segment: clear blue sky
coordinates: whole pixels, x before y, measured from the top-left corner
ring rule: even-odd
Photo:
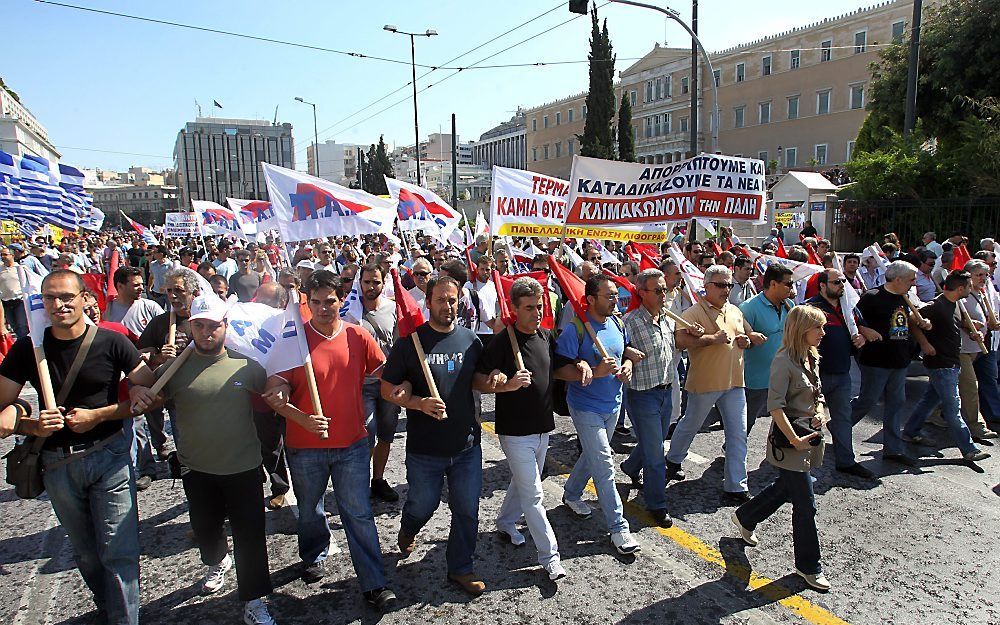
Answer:
[[[407,64],[392,64],[89,13],[25,0],[6,0],[3,7],[5,55],[0,74],[44,125],[69,164],[120,170],[132,165],[169,167],[176,132],[196,115],[195,101],[216,117],[272,118],[277,105],[279,121],[293,123],[299,169],[305,169],[305,148],[313,138],[312,109],[292,100],[296,95],[317,103],[321,140],[371,144],[383,133],[388,143],[413,144],[413,129],[409,87],[384,98],[410,81],[408,38],[381,30],[386,22],[410,31],[438,30],[439,37],[417,39],[417,63],[441,64],[550,9],[556,10],[451,64],[463,67],[541,32],[539,36],[481,64],[585,60],[588,52],[589,16],[555,28],[571,17],[565,0],[466,0],[354,2],[217,0],[153,2],[66,0],[83,6],[402,60]],[[457,113],[459,137],[465,142],[510,117],[518,106],[530,107],[587,89],[587,64],[580,63],[556,66],[466,70],[444,81],[453,71],[439,70],[420,80],[427,70],[418,67],[418,88],[435,85],[419,95],[421,135],[450,128],[450,113]],[[819,2],[700,0],[700,35],[712,51],[873,4],[874,0],[827,0]],[[620,5],[600,7],[599,16],[607,20],[620,71],[651,49],[655,41],[674,46],[690,45],[681,27],[646,10]],[[686,21],[690,15],[690,0],[655,2],[678,9]],[[349,120],[341,121],[381,97],[380,103]],[[363,119],[400,99],[400,104],[368,120]],[[225,109],[212,108],[213,98]]]

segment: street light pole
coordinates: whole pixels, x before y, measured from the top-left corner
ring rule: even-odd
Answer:
[[[682,26],[692,38],[699,48],[709,72],[710,80],[713,88],[714,106],[714,122],[712,126],[713,152],[719,152],[718,133],[721,118],[719,110],[718,87],[714,79],[714,68],[708,54],[697,35],[679,16],[675,10],[632,0],[608,0],[612,2],[645,8],[662,13]],[[696,115],[696,110],[691,112]]]
[[[315,170],[314,174],[317,178],[320,177],[319,157],[318,150],[318,133],[316,105],[313,103],[305,101],[302,97],[295,97],[294,99],[299,102],[312,106],[314,119],[314,158]]]
[[[421,186],[419,143],[419,133],[416,78],[415,67],[415,36],[424,36],[429,37],[437,35],[436,30],[428,29],[423,33],[414,33],[401,31],[392,25],[384,25],[383,30],[393,33],[409,36],[411,44],[411,64],[414,118],[415,144],[414,148],[416,161],[416,185]]]

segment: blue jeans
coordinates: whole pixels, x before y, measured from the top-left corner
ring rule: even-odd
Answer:
[[[821,373],[821,386],[830,414],[830,420],[828,428],[832,436],[835,461],[835,465],[842,468],[854,465],[856,461],[853,446],[853,424],[851,414],[852,385],[850,372],[843,373]]]
[[[614,457],[610,444],[618,419],[619,412],[601,413],[580,410],[570,405],[570,413],[582,447],[582,454],[575,464],[564,487],[565,499],[579,501],[587,484],[592,478],[607,525],[608,533],[616,533],[629,530],[629,526],[623,515],[623,505],[615,485]]]
[[[641,469],[643,474],[643,496],[648,510],[665,510],[667,506],[665,494],[666,484],[666,468],[664,454],[664,443],[669,427],[672,410],[672,385],[665,388],[640,391],[630,389],[625,397],[632,423],[637,444],[623,464],[623,468],[629,475],[638,475]]]
[[[324,560],[329,555],[330,533],[324,510],[324,498],[328,484],[331,480],[338,509],[345,532],[352,560],[362,592],[387,586],[379,539],[370,502],[369,461],[369,448],[367,439],[362,439],[346,448],[285,449],[299,511],[298,528],[299,555],[304,563],[311,564]]]
[[[987,354],[981,355],[972,362],[977,378],[980,403],[980,411],[985,419],[991,421],[1000,421],[1000,389],[997,382],[998,372],[998,356],[995,351],[991,351]]]
[[[905,394],[906,368],[894,369],[862,365],[861,370],[862,378],[860,395],[851,402],[852,412],[851,421],[854,426],[870,412],[879,399],[884,397],[883,416],[883,453],[902,454],[904,449],[901,433],[901,408],[905,403]]]
[[[436,456],[406,452],[408,492],[401,516],[401,532],[414,537],[430,519],[439,505],[445,478],[448,482],[448,503],[452,516],[446,554],[448,572],[455,575],[465,575],[473,572],[478,528],[479,503],[482,490],[482,450],[480,445],[475,445],[452,456]]]
[[[792,527],[794,556],[796,569],[803,573],[813,575],[818,574],[822,571],[820,559],[820,545],[815,521],[816,509],[813,487],[814,478],[807,472],[801,472],[778,468],[779,475],[777,479],[752,499],[742,505],[735,511],[740,522],[746,529],[753,531],[759,523],[768,518],[785,503],[792,502]]]
[[[724,427],[725,443],[725,471],[723,489],[728,492],[744,492],[748,491],[747,478],[747,453],[746,396],[743,387],[737,387],[724,391],[697,393],[688,392],[687,410],[676,426],[666,458],[668,462],[679,465],[683,462],[694,439],[713,406],[717,406],[721,415]]]
[[[947,424],[952,437],[963,454],[979,451],[972,440],[971,434],[965,422],[960,416],[961,404],[958,389],[959,367],[940,369],[928,369],[929,384],[924,395],[912,412],[902,432],[910,436],[918,436],[928,415],[937,405],[941,405],[941,416]]]
[[[15,299],[13,300],[7,300],[3,301],[4,312],[7,324],[9,325],[16,338],[20,338],[28,334],[28,326],[26,313],[22,299]]]
[[[86,456],[44,472],[44,485],[60,523],[66,531],[74,550],[74,556],[82,577],[92,593],[99,613],[106,615],[108,625],[137,625],[139,612],[139,556],[138,515],[135,500],[135,476],[130,453],[130,440],[121,433],[102,448]],[[64,451],[43,450],[41,457],[43,466],[65,458]]]

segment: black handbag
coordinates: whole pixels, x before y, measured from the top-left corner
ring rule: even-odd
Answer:
[[[17,445],[2,458],[6,461],[6,472],[5,479],[8,484],[14,486],[16,496],[23,499],[35,499],[44,492],[43,469],[40,459],[41,450],[45,442],[45,437],[29,436],[21,444]],[[66,398],[81,368],[97,332],[96,326],[89,325],[78,351],[56,398],[56,405],[62,405]]]
[[[826,408],[821,396],[819,379],[809,367],[804,367],[814,393],[814,416],[801,417],[790,420],[793,432],[801,439],[814,434],[817,435],[809,440],[810,446],[818,446],[823,443],[822,424],[829,420],[826,414]],[[773,423],[768,439],[774,447],[788,449],[794,448],[782,430]],[[821,422],[821,428],[813,427],[812,422],[814,418],[819,418]]]

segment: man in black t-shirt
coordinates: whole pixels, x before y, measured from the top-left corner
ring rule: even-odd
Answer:
[[[959,382],[961,339],[959,302],[969,295],[972,287],[972,276],[966,270],[949,273],[944,282],[944,292],[936,297],[931,303],[921,309],[921,314],[931,323],[931,330],[925,332],[917,327],[912,330],[924,354],[924,364],[928,371],[929,384],[923,397],[914,409],[903,430],[903,440],[921,445],[926,438],[921,431],[924,422],[934,408],[941,404],[941,414],[965,460],[971,462],[989,458],[990,454],[980,451],[973,442],[969,428],[960,416]],[[979,332],[969,333],[974,340],[983,340]]]
[[[852,423],[856,425],[869,413],[879,399],[884,399],[883,414],[883,459],[914,467],[914,459],[905,453],[900,431],[901,408],[905,405],[905,385],[907,368],[911,359],[913,344],[909,330],[918,323],[908,312],[908,307],[904,298],[911,287],[915,284],[916,268],[905,261],[894,261],[887,266],[885,284],[862,295],[857,306],[867,325],[881,336],[881,340],[866,343],[861,349],[858,359],[862,375],[860,395],[852,401]],[[931,330],[931,324],[924,320],[923,330]]]
[[[99,613],[96,622],[137,625],[139,602],[138,576],[139,572],[138,514],[135,505],[136,488],[130,453],[130,439],[123,434],[122,420],[132,416],[129,400],[118,402],[118,384],[123,373],[136,385],[150,386],[156,379],[126,335],[98,328],[94,340],[61,408],[44,409],[24,432],[46,438],[41,455],[44,485],[57,516],[70,538],[79,570],[92,593]],[[89,329],[83,311],[84,282],[76,272],[57,269],[42,281],[40,298],[52,326],[44,331],[43,346],[57,396]],[[14,403],[26,382],[41,393],[30,335],[18,340],[0,365],[0,410]]]
[[[452,521],[447,552],[448,577],[470,594],[480,595],[486,587],[474,574],[474,559],[478,529],[478,511],[482,485],[481,428],[476,418],[472,389],[493,393],[496,385],[483,384],[475,379],[476,364],[482,352],[482,344],[471,330],[455,325],[461,287],[453,278],[447,276],[429,280],[426,291],[430,320],[415,330],[441,399],[432,397],[418,358],[412,337],[400,338],[393,346],[382,372],[382,397],[407,409],[406,467],[409,491],[402,513],[397,545],[406,556],[412,552],[416,535],[429,520],[440,502],[443,480],[447,478]]]
[[[508,330],[503,330],[490,342],[477,366],[478,376],[486,383],[490,377],[507,382],[496,386],[496,432],[509,463],[512,477],[496,522],[497,530],[514,545],[525,544],[525,538],[515,525],[523,513],[536,548],[539,564],[543,566],[552,581],[565,577],[566,573],[560,562],[558,545],[543,504],[542,475],[550,432],[554,429],[552,383],[555,339],[551,332],[540,328],[544,294],[541,284],[533,278],[524,277],[516,280],[511,289],[511,298],[516,317],[513,332],[523,361],[518,368]]]

